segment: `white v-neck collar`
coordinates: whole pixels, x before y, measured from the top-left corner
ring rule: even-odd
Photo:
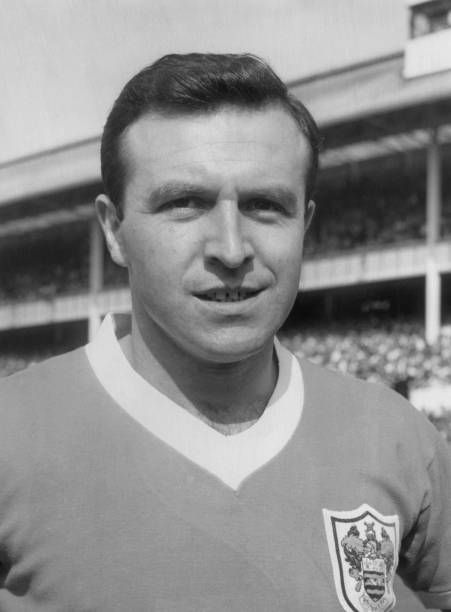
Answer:
[[[235,491],[245,479],[279,454],[291,438],[299,423],[303,409],[304,388],[301,370],[297,359],[276,340],[275,345],[279,366],[278,381],[266,409],[256,423],[240,433],[227,436],[220,433],[161,393],[135,371],[126,358],[116,336],[114,319],[112,315],[107,315],[93,341],[85,347],[88,359],[96,376],[106,391],[121,408],[151,433],[191,461],[214,475]]]

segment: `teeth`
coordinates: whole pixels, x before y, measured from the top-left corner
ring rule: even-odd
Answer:
[[[221,289],[219,290],[213,290],[204,295],[207,300],[222,302],[235,302],[240,301],[248,297],[254,293],[248,290],[238,289]]]

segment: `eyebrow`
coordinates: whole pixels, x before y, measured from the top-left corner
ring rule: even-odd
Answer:
[[[257,188],[248,192],[244,191],[243,194],[244,199],[249,199],[257,197],[262,197],[279,202],[283,203],[288,206],[293,207],[295,206],[298,200],[298,195],[288,188],[276,186],[266,186],[268,187]]]
[[[191,195],[201,196],[210,199],[216,199],[218,195],[218,191],[202,184],[173,181],[175,182],[166,183],[153,189],[149,198],[150,202],[156,204]],[[273,185],[263,185],[250,189],[238,191],[238,197],[239,201],[244,201],[259,197],[283,203],[290,207],[295,207],[298,200],[298,195],[291,190],[283,186]]]
[[[192,183],[178,182],[170,182],[172,183],[167,183],[153,189],[150,195],[150,201],[156,203],[188,195],[209,195],[214,196],[214,191],[205,187],[205,185],[197,185]]]

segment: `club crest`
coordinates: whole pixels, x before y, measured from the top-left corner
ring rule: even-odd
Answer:
[[[346,612],[386,612],[393,609],[396,600],[393,588],[393,581],[397,566],[399,543],[399,521],[397,515],[389,516],[382,515],[365,503],[353,511],[337,511],[323,510],[328,546],[333,568],[334,581],[339,601]]]

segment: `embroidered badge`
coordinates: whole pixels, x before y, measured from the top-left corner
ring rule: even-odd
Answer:
[[[323,508],[326,533],[337,595],[344,610],[348,612],[386,612],[393,609],[396,602],[393,586],[393,581],[397,566],[399,545],[399,521],[397,515],[389,516],[382,515],[368,505],[364,504],[352,511],[331,511]]]

